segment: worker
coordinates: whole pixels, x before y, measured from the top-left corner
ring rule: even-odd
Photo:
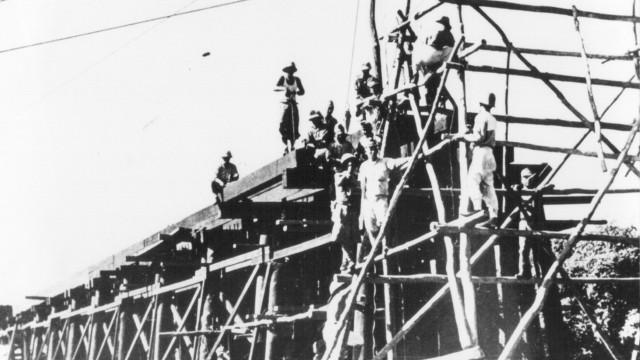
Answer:
[[[466,187],[462,192],[460,207],[460,215],[467,214],[469,198],[471,200],[474,210],[478,211],[482,210],[482,203],[484,200],[489,212],[489,220],[478,226],[483,226],[493,228],[497,227],[498,206],[498,202],[494,186],[493,173],[496,169],[496,163],[493,152],[495,141],[496,119],[489,111],[495,106],[496,99],[494,93],[489,93],[487,99],[480,102],[480,110],[474,120],[472,132],[468,134],[461,133],[454,136],[452,140],[460,140],[471,143],[472,153],[472,159],[468,171]]]
[[[338,121],[333,115],[334,108],[334,104],[333,101],[329,101],[329,103],[327,107],[326,114],[324,117],[324,124],[327,129],[328,129],[329,133],[329,138],[334,139],[335,135],[335,128],[338,123]]]
[[[349,273],[354,270],[356,245],[358,234],[358,217],[354,202],[353,196],[354,190],[357,186],[356,169],[357,160],[353,154],[347,153],[340,158],[340,165],[334,175],[335,187],[335,199],[331,204],[333,226],[331,235],[332,241],[340,243],[342,250],[342,259],[340,271],[344,273]]]
[[[372,95],[370,88],[368,85],[368,80],[373,77],[370,73],[371,67],[370,63],[367,62],[362,65],[361,69],[361,73],[355,82],[355,86],[356,96],[357,100],[362,100],[367,98]]]
[[[285,148],[285,154],[293,150],[295,142],[299,136],[299,116],[296,98],[298,96],[304,95],[305,91],[300,79],[293,74],[298,71],[294,62],[283,68],[284,75],[279,78],[274,91],[284,92],[284,98],[282,102],[284,107],[279,129]]]
[[[430,108],[435,100],[436,93],[440,82],[441,76],[437,71],[444,63],[448,58],[452,50],[455,41],[451,31],[451,26],[447,15],[436,21],[441,27],[435,36],[426,38],[426,47],[422,47],[414,51],[414,58],[418,61],[413,61],[416,65],[414,79],[416,83],[420,73],[424,77],[428,77],[426,81],[426,105]]]
[[[230,151],[226,151],[222,156],[223,162],[217,169],[215,178],[211,184],[212,191],[216,197],[215,205],[223,202],[223,190],[226,185],[231,182],[238,180],[239,176],[236,166],[230,162],[232,155]]]
[[[409,163],[410,157],[394,159],[381,157],[379,153],[379,145],[374,141],[366,141],[364,146],[367,153],[368,159],[361,164],[359,171],[359,180],[361,188],[361,201],[360,224],[370,242],[375,240],[371,238],[377,236],[387,212],[390,192],[390,181],[393,173],[404,170]]]
[[[549,247],[546,239],[540,239],[535,241],[529,237],[519,236],[519,248],[518,273],[516,277],[522,279],[528,279],[532,277],[532,264],[530,259],[532,255],[537,268],[540,266],[540,256],[549,256],[543,253],[543,247]],[[529,206],[521,206],[520,213],[519,230],[528,230],[537,229],[540,222],[544,220],[544,214],[540,194],[533,195],[533,199],[528,196],[521,194],[521,200],[531,200]],[[519,192],[534,189],[534,178],[538,175],[531,171],[527,166],[521,170],[520,177],[520,183],[512,186],[513,190]],[[543,269],[536,269],[539,274]]]
[[[329,146],[333,140],[329,135],[329,131],[325,125],[322,114],[319,111],[311,110],[308,120],[312,123],[310,129],[307,135],[304,139],[305,145],[306,147],[315,149],[314,157],[324,162],[327,162],[329,158]]]
[[[341,159],[342,156],[346,154],[355,154],[355,149],[352,143],[348,139],[348,135],[345,130],[344,126],[341,124],[337,124],[334,129],[335,136],[334,137],[334,142],[329,146],[330,154],[331,158],[336,159]]]

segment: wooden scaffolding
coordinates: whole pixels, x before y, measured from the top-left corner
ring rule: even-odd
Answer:
[[[597,109],[592,89],[595,85],[640,90],[640,63],[637,46],[624,55],[588,54],[579,26],[583,18],[640,23],[640,18],[545,6],[534,6],[494,0],[442,0],[422,11],[410,11],[409,0],[401,15],[402,22],[383,36],[377,36],[375,0],[371,0],[374,60],[378,75],[382,73],[378,41],[403,32],[440,6],[456,6],[459,15],[460,37],[441,71],[434,103],[427,109],[418,97],[426,82],[401,84],[400,77],[413,78],[410,58],[399,48],[392,79],[388,80],[380,99],[393,101],[401,94],[407,97],[419,138],[413,145],[410,164],[395,187],[384,222],[364,261],[358,264],[356,275],[336,275],[340,251],[330,238],[328,175],[315,167],[308,151],[297,150],[226,186],[221,208],[208,207],[89,270],[86,278],[45,295],[41,303],[13,317],[11,324],[0,333],[9,343],[9,359],[39,360],[224,359],[339,358],[344,348],[360,349],[351,355],[358,359],[489,359],[536,358],[517,346],[546,303],[558,301],[556,283],[566,284],[591,323],[595,336],[612,359],[621,359],[614,345],[606,338],[575,286],[581,283],[615,282],[638,284],[639,278],[571,278],[562,267],[577,241],[611,241],[640,246],[640,239],[584,232],[606,193],[638,193],[640,189],[609,189],[622,168],[640,177],[640,170],[634,165],[640,156],[630,154],[640,125],[640,115],[630,124],[603,121],[604,116],[619,96],[602,112]],[[508,80],[512,75],[539,79],[579,121],[498,115],[498,121],[505,123],[584,129],[584,136],[570,149],[504,140],[496,142],[502,157],[499,171],[503,187],[498,190],[504,206],[499,229],[474,228],[482,213],[458,218],[459,195],[467,172],[468,162],[466,144],[440,138],[433,128],[438,111],[446,110],[453,117],[448,130],[462,131],[474,115],[466,110],[465,74],[469,72],[504,74]],[[563,15],[573,20],[581,52],[518,48],[484,8]],[[557,256],[550,252],[541,278],[520,279],[501,269],[501,239],[515,240],[520,236],[536,240],[565,239],[564,246]],[[563,160],[532,189],[514,194],[505,178],[514,147],[565,154]],[[589,203],[587,210],[569,222],[570,230],[520,230],[512,228],[522,214],[526,214],[534,199],[554,199],[560,203]],[[605,174],[598,189],[555,189],[551,183],[571,156],[595,157]],[[466,43],[462,9],[466,7],[474,10],[495,29],[504,44]],[[584,59],[585,77],[542,72],[526,58],[528,54]],[[628,81],[591,78],[588,59],[633,61],[637,73]],[[474,65],[468,61],[479,51],[502,52],[517,57],[527,70],[494,67]],[[584,83],[593,114],[583,115],[552,81]],[[332,295],[329,284],[339,284],[346,295],[336,321],[328,320],[326,304]],[[507,297],[525,297],[526,312],[506,319]],[[318,328],[330,321],[338,337],[321,347]],[[384,119],[384,152],[391,153],[392,119]],[[596,152],[578,150],[589,134],[594,133],[599,145]],[[489,318],[500,318],[503,324],[490,329],[493,348],[484,347]],[[616,146],[603,131],[628,132],[626,141]],[[378,336],[385,344],[374,346],[373,323],[382,325]],[[477,309],[489,297],[496,307]],[[528,295],[516,295],[512,288],[527,289]],[[529,200],[508,201],[525,194]],[[422,335],[408,341],[412,331]],[[494,260],[484,261],[493,249]],[[429,326],[420,321],[431,315]],[[402,341],[411,344],[400,350]],[[479,288],[491,290],[478,295]],[[505,341],[496,339],[501,331]],[[373,289],[383,288],[378,296]]]

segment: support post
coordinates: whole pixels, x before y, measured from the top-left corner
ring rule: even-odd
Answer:
[[[155,328],[153,332],[153,339],[154,337],[152,348],[153,360],[161,360],[161,354],[162,348],[161,343],[163,340],[160,334],[163,329],[164,309],[165,303],[164,299],[158,298],[158,306],[156,312],[156,323]]]
[[[271,278],[268,285],[268,303],[267,308],[269,313],[274,313],[279,300],[279,293],[278,295],[279,288],[280,272],[282,264],[278,263],[273,263],[272,267]],[[276,356],[275,346],[277,341],[277,334],[275,326],[269,326],[266,331],[265,342],[265,349],[264,360],[275,360]]]
[[[520,322],[506,344],[498,360],[507,360],[511,356],[519,342],[522,335],[526,329],[543,306],[547,295],[557,273],[562,266],[563,262],[570,254],[572,248],[584,230],[589,220],[593,215],[609,187],[612,183],[629,150],[637,132],[640,123],[640,119],[636,119],[625,144],[619,154],[616,163],[610,172],[603,185],[591,202],[589,209],[585,216],[572,232],[572,234],[565,244],[562,251],[547,272],[539,289],[533,304],[522,317]]]
[[[573,9],[573,16],[575,29],[581,45],[581,56],[585,64],[586,73],[585,73],[587,92],[594,119],[594,130],[596,137],[597,145],[597,152],[603,173],[607,171],[607,169],[604,157],[604,152],[602,143],[601,124],[593,92],[591,81],[591,75],[590,68],[583,37],[580,28],[580,24],[577,13],[577,9],[574,4]]]

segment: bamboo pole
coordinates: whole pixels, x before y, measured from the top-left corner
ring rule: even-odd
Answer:
[[[160,335],[163,329],[164,309],[165,301],[158,299],[159,304],[158,305],[156,313],[156,318],[157,316],[156,323],[154,332],[153,349],[153,360],[160,360],[161,350],[161,342]]]
[[[464,228],[453,226],[442,226],[438,228],[440,233],[447,234],[455,234],[463,231],[471,234],[480,235],[497,235],[503,237],[515,237],[522,236],[530,238],[535,238],[568,239],[571,235],[570,233],[557,231],[535,230],[500,229],[476,228]],[[595,241],[618,242],[622,242],[633,245],[640,245],[640,238],[632,237],[606,235],[604,234],[584,234],[579,237],[579,241]]]
[[[390,218],[394,216],[398,201],[405,185],[406,184],[420,153],[422,152],[422,145],[426,139],[427,131],[435,115],[433,110],[430,114],[419,141],[412,155],[407,169],[397,185],[389,204],[388,210],[377,237],[373,243],[371,250],[362,267],[356,279],[352,285],[343,310],[337,324],[337,332],[340,333],[345,327],[347,318],[353,309],[355,303],[356,295],[358,289],[362,283],[366,274],[373,264],[375,254],[378,250],[382,239],[386,234],[390,222]],[[449,68],[446,68],[436,93],[436,99],[440,98],[449,72]],[[322,359],[327,360],[329,356],[337,345],[338,339],[334,339],[328,346]],[[462,37],[455,46],[450,56],[449,61],[456,54],[464,40]]]
[[[35,359],[40,359],[40,358],[43,353],[45,346],[47,346],[51,332],[51,326],[48,326],[46,330],[44,337],[39,348],[36,352]]]
[[[545,72],[517,69],[510,69],[486,65],[476,65],[456,63],[451,63],[447,66],[457,69],[463,68],[468,71],[484,73],[506,74],[540,79],[546,82],[551,80],[575,83],[586,84],[587,80],[585,77]],[[640,89],[640,83],[636,82],[628,82],[617,80],[594,78],[590,80],[593,85],[597,85],[615,87],[625,87],[633,89]],[[514,55],[516,51],[514,47],[514,51]]]
[[[83,346],[85,337],[87,333],[90,328],[93,321],[93,317],[92,315],[87,318],[87,319],[84,327],[82,327],[78,343],[75,349],[72,354],[71,360],[74,360],[78,354],[79,351],[81,346]],[[79,327],[81,326],[79,323]],[[84,349],[87,350],[89,349]]]
[[[14,358],[13,354],[14,350],[13,350],[15,343],[17,330],[18,326],[17,324],[18,323],[14,324],[12,334],[9,342],[9,346],[8,347],[9,351],[8,355],[7,360],[13,360]]]
[[[581,57],[581,53],[577,52],[558,50],[552,50],[528,48],[518,47],[517,49],[523,54],[554,56],[567,57]],[[633,60],[632,56],[627,54],[621,55],[587,53],[587,57],[591,59],[620,60],[628,61]],[[499,45],[486,44],[481,47],[481,50],[500,52],[509,52],[509,48]]]
[[[380,48],[377,32],[375,15],[376,9],[376,0],[370,0],[369,17],[369,22],[371,34],[371,40],[373,45],[372,50],[372,55],[375,71],[381,85],[383,83],[381,67]]]
[[[383,284],[384,309],[385,321],[385,338],[388,342],[392,338],[395,330],[395,317],[394,294],[390,284]],[[382,273],[385,275],[389,275],[389,261],[387,257],[384,257],[382,261]],[[382,238],[382,252],[384,253],[388,248],[388,237],[386,236]],[[393,350],[387,354],[387,360],[395,360],[395,351]],[[375,305],[375,298],[371,300]]]
[[[154,307],[155,303],[155,296],[148,305],[140,322],[140,327],[136,326],[137,329],[133,338],[130,344],[127,352],[125,356],[124,360],[128,360],[132,353],[140,336],[144,329],[144,324],[151,313],[151,311]]]
[[[527,143],[520,142],[506,141],[496,141],[496,145],[500,146],[511,147],[515,147],[538,151],[553,152],[576,155],[587,157],[598,157],[597,152],[588,151],[584,151],[573,149],[549,146],[539,145]],[[632,162],[640,161],[640,156],[634,155],[627,155],[624,160]],[[604,157],[608,159],[615,159],[618,157],[616,155],[609,153],[605,153]]]
[[[178,320],[177,327],[177,331],[182,331],[186,323],[188,316],[196,302],[198,298],[199,292],[203,290],[199,287],[197,287],[186,309],[182,318]],[[173,337],[167,347],[162,357],[162,360],[166,360],[168,357],[174,345],[178,338]]]
[[[49,327],[51,333],[49,337],[48,345],[47,346],[46,359],[49,360],[54,360],[53,353],[56,345],[57,328],[57,324],[51,321],[50,320]]]
[[[584,129],[584,125],[580,122],[553,118],[536,118],[517,116],[496,114],[494,116],[498,122],[502,122],[506,125],[515,124],[548,126],[554,126],[563,127]],[[627,132],[631,129],[631,124],[625,124],[605,122],[601,122],[601,128],[605,129],[623,131]],[[476,113],[469,113],[469,116],[475,116]],[[605,112],[599,117],[602,118],[604,116]],[[506,137],[505,140],[509,140]]]
[[[573,16],[572,10],[570,9],[548,6],[529,5],[503,1],[491,0],[440,0],[441,2],[462,5],[489,7],[504,9],[524,11],[530,12],[556,14],[559,15]],[[588,11],[578,10],[577,11],[578,16],[583,17],[603,20],[626,21],[635,23],[640,22],[640,18],[633,16],[609,14]]]
[[[271,270],[271,263],[268,263],[265,270],[264,276],[260,276],[256,284],[257,291],[256,295],[256,299],[254,309],[254,314],[258,315],[262,313],[264,306],[264,300],[265,300],[269,282]],[[255,350],[260,329],[256,328],[253,332],[249,355],[248,360],[253,360],[254,358]],[[261,235],[260,239],[262,244],[267,244],[267,235]]]
[[[65,332],[67,332],[69,323],[71,321],[68,319],[66,319],[64,324],[60,332],[60,337],[59,335],[57,345],[56,347],[52,357],[55,359],[57,358],[57,355],[61,348],[62,344],[64,340]]]
[[[377,284],[433,283],[449,283],[447,275],[426,273],[418,273],[410,275],[379,275],[367,279],[366,281]],[[514,276],[472,276],[471,281],[475,284],[497,284],[520,285],[526,285],[539,284],[542,280],[533,278],[531,279],[521,279]],[[603,278],[583,277],[571,278],[567,276],[566,278],[555,279],[557,282],[565,284],[594,284],[603,283],[636,284],[640,283],[640,277],[618,278]]]
[[[505,45],[512,50],[515,55],[534,73],[540,74],[540,71],[523,56],[513,45],[500,26],[481,9],[477,6],[472,6],[486,21],[490,23],[499,34]],[[588,128],[592,131],[594,130],[593,124],[573,106],[556,86],[547,79],[541,78],[542,80],[547,86],[565,106],[569,110]],[[602,136],[603,141],[617,156],[618,150],[615,146],[606,136]],[[636,176],[640,177],[640,171],[633,166],[633,163],[624,163]]]
[[[463,300],[457,282],[455,275],[455,249],[451,237],[445,235],[444,239],[446,258],[445,270],[448,278],[451,291],[451,297],[454,314],[454,318],[457,326],[458,338],[462,347],[467,347],[472,345],[472,340],[465,315]],[[426,169],[433,193],[437,216],[439,223],[446,223],[446,215],[436,174],[430,162],[425,162]],[[414,96],[410,96],[409,99],[413,114],[417,129],[423,130],[416,101]],[[392,340],[392,336],[386,339],[387,343]]]
[[[442,300],[449,290],[449,284],[445,285],[435,294],[408,320],[405,323],[395,336],[392,341],[388,343],[381,349],[379,353],[375,355],[374,360],[381,360],[384,354],[399,343],[411,329],[416,326],[419,321],[441,300]],[[492,235],[474,254],[469,261],[472,267],[495,243],[498,238],[498,235]],[[518,208],[514,208],[499,227],[503,229],[510,225],[513,220],[513,218],[518,212]],[[535,189],[539,192],[543,192],[548,189],[547,184],[552,178],[548,177]]]
[[[564,261],[570,254],[573,247],[584,230],[588,221],[593,215],[605,194],[606,191],[612,183],[622,164],[625,156],[629,150],[640,124],[640,118],[636,120],[627,140],[622,149],[615,164],[599,192],[590,203],[589,210],[585,216],[573,231],[571,236],[567,241],[562,251],[547,272],[539,289],[532,305],[522,317],[521,320],[506,344],[498,360],[506,360],[511,356],[519,342],[522,335],[537,314],[541,310],[550,287],[559,268],[561,268]]]
[[[235,318],[240,306],[249,290],[258,273],[260,265],[256,265],[251,273],[234,306],[228,317],[222,330],[216,339],[212,347],[207,355],[205,360],[211,360],[217,348],[221,343],[225,336],[227,331],[226,327],[230,325],[234,318]],[[180,331],[181,329],[177,330]]]
[[[119,311],[115,310],[110,321],[108,326],[104,332],[104,337],[100,345],[96,354],[95,359],[98,360],[101,358],[101,355],[104,348],[107,344],[109,340],[111,331],[115,323],[118,316],[118,312]]]
[[[607,171],[606,163],[604,157],[604,152],[602,142],[602,137],[600,120],[593,92],[591,77],[591,73],[583,37],[580,28],[580,23],[578,19],[577,9],[574,4],[572,7],[573,11],[574,26],[581,45],[581,55],[585,65],[585,73],[587,92],[594,119],[594,130],[596,137],[598,157],[600,161],[602,171],[605,172]]]

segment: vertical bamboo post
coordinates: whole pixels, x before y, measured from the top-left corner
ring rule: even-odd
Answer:
[[[471,255],[471,250],[468,238],[466,234],[461,232],[459,235],[459,257],[460,279],[463,295],[463,300],[466,322],[468,326],[470,346],[477,345],[478,340],[476,307],[475,296],[475,288],[471,281],[471,275],[469,259]],[[461,84],[460,98],[458,104],[458,132],[466,130],[466,94],[465,73],[462,68],[458,73]],[[459,142],[459,149],[458,158],[460,174],[459,173],[461,189],[466,188],[467,162],[466,152],[467,148],[465,142]],[[464,38],[464,23],[462,17],[462,7],[458,6],[458,14],[460,26],[461,38]],[[459,207],[461,213],[467,210],[468,203],[462,204],[462,197]]]
[[[467,347],[471,345],[471,338],[469,332],[468,325],[465,317],[463,300],[457,283],[457,279],[455,269],[455,250],[451,236],[444,236],[444,240],[446,255],[446,261],[445,270],[447,275],[451,296],[455,322],[456,322],[459,342],[462,347]],[[430,181],[436,207],[438,222],[442,223],[446,222],[446,215],[436,174],[431,163],[427,162],[425,166]],[[417,104],[414,96],[410,96],[409,99],[412,110],[417,125],[421,125],[421,121]],[[387,338],[387,343],[391,340]]]
[[[401,194],[404,186],[406,184],[420,153],[422,152],[422,145],[426,138],[427,133],[426,131],[433,120],[435,112],[431,111],[428,119],[415,150],[411,157],[407,169],[397,185],[389,204],[388,210],[377,237],[373,243],[370,252],[363,265],[357,277],[353,282],[343,310],[337,323],[338,334],[345,328],[347,318],[353,309],[357,292],[367,273],[373,264],[375,255],[381,243],[382,238],[386,235],[391,218],[394,214]],[[436,93],[437,100],[442,94],[445,83],[449,73],[449,68],[447,67],[441,79],[441,81]],[[327,360],[328,356],[332,353],[338,342],[337,337],[327,348],[322,358],[323,360]],[[457,43],[452,52],[448,61],[456,54],[464,40],[462,37]]]
[[[278,295],[279,287],[280,273],[282,264],[278,263],[273,263],[273,267],[268,285],[268,303],[267,307],[269,312],[275,312],[275,309],[279,300],[279,293]],[[277,333],[275,329],[267,326],[265,341],[265,349],[264,360],[275,360],[274,348],[277,340]]]
[[[30,330],[29,328],[26,328],[22,329],[22,354],[23,360],[29,360],[30,358],[30,339],[29,334]]]
[[[75,320],[71,317],[69,320],[69,325],[67,333],[67,340],[66,338],[67,344],[65,358],[67,360],[73,360],[73,356],[75,340],[75,334],[77,325]]]
[[[88,354],[87,359],[90,360],[96,360],[96,353],[98,341],[98,331],[101,324],[101,319],[95,319],[101,315],[97,314],[92,315],[93,319],[90,330],[89,337],[89,349],[87,349]]]
[[[565,259],[570,255],[572,247],[578,240],[585,228],[617,174],[629,150],[637,132],[640,123],[640,119],[636,119],[625,144],[621,150],[614,166],[611,170],[603,185],[590,203],[589,210],[586,215],[574,229],[566,242],[562,251],[549,269],[542,282],[532,305],[522,317],[520,322],[509,339],[498,359],[499,360],[507,360],[515,350],[523,333],[543,306],[544,301],[555,278]]]
[[[153,351],[152,350],[154,360],[160,360],[162,348],[161,344],[162,338],[160,335],[163,329],[164,310],[165,302],[162,298],[158,298],[158,305],[156,311],[156,318],[155,327],[153,330],[153,339],[152,343]]]
[[[577,8],[572,5],[573,12],[574,26],[581,45],[580,49],[581,51],[581,56],[585,64],[586,77],[586,84],[588,96],[594,119],[594,130],[596,137],[597,145],[597,153],[601,166],[603,172],[607,171],[606,163],[605,162],[602,141],[601,125],[599,115],[595,101],[591,80],[591,75],[590,68],[583,37],[580,29],[580,25],[577,12]]]
[[[54,360],[55,358],[54,356],[55,348],[57,340],[56,340],[58,328],[57,330],[57,324],[56,324],[52,321],[49,326],[50,330],[50,334],[47,347],[47,355],[46,359],[49,360]]]
[[[370,0],[369,17],[370,22],[369,22],[371,33],[372,49],[373,61],[376,74],[381,84],[383,83],[381,67],[380,51],[380,47],[379,42],[377,31],[375,15],[376,11],[376,0]]]
[[[127,304],[123,303],[120,308],[117,336],[117,344],[115,350],[115,360],[124,360],[126,353],[126,337],[128,329],[127,321],[130,311]]]
[[[9,353],[8,354],[7,360],[13,360],[14,358],[14,347],[16,340],[16,335],[18,327],[17,322],[13,327],[13,329],[8,348]]]

